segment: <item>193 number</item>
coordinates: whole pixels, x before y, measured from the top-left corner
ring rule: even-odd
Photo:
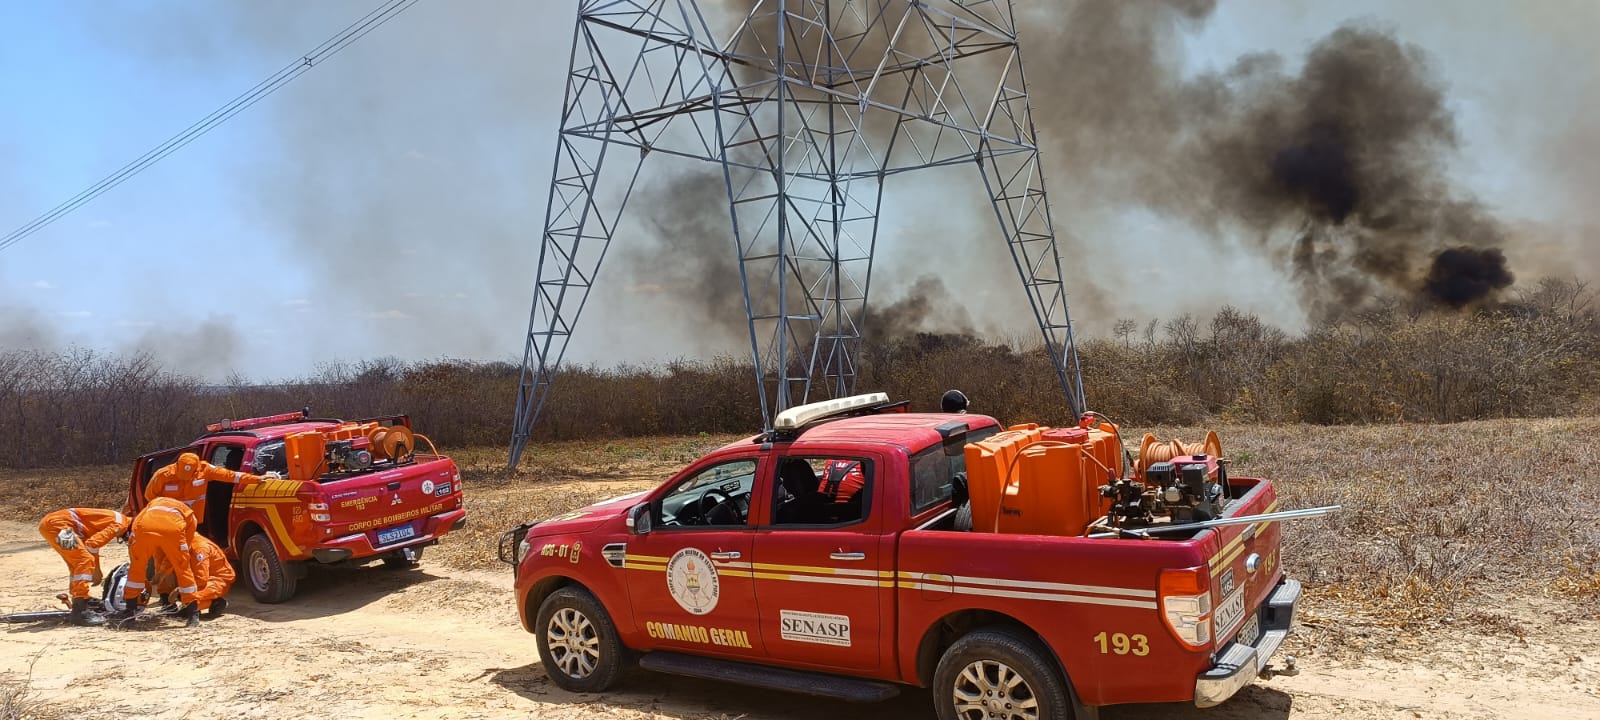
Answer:
[[[1131,655],[1142,657],[1149,654],[1148,638],[1144,635],[1140,634],[1129,635],[1121,633],[1109,634],[1105,632],[1100,632],[1093,639],[1102,654]]]

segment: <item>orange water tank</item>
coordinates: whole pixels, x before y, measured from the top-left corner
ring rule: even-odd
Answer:
[[[315,480],[325,469],[325,438],[322,432],[311,431],[288,435],[285,439],[285,448],[287,459],[288,477],[293,480],[304,481]]]
[[[1087,526],[1088,520],[1084,489],[1087,479],[1083,444],[1047,440],[1021,450],[1016,483],[1003,495],[998,522],[1000,532],[1007,533],[1053,535],[1078,535]]]
[[[1091,473],[1091,484],[1097,487],[1122,476],[1124,469],[1124,452],[1118,440],[1115,426],[1103,422],[1101,426],[1087,429],[1087,437],[1084,441],[1088,454],[1086,471]]]
[[[1040,439],[1040,430],[1036,427],[1003,431],[983,440],[966,445],[964,449],[974,532],[996,532],[997,518],[1002,496],[1006,491],[1006,486],[1014,479],[1013,462],[1021,448]]]

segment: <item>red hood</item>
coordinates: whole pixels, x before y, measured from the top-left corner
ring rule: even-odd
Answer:
[[[585,507],[542,520],[532,528],[531,535],[536,536],[587,532],[610,520],[621,517],[650,491],[646,490],[623,495],[600,501]]]

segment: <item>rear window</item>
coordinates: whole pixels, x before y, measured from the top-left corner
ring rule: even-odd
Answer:
[[[911,457],[912,472],[911,493],[912,514],[918,514],[951,499],[954,476],[965,472],[965,461],[964,448],[967,443],[981,441],[1000,431],[996,425],[955,436],[941,444],[933,446]]]
[[[284,439],[279,439],[262,443],[256,446],[251,463],[251,473],[259,475],[271,471],[286,475],[288,470]]]

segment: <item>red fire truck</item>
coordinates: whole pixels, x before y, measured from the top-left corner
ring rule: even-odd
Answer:
[[[452,460],[434,450],[427,438],[413,432],[405,415],[350,422],[309,417],[309,410],[286,414],[216,423],[191,444],[143,456],[136,461],[130,482],[129,513],[144,506],[145,490],[153,475],[187,451],[216,467],[256,474],[275,472],[283,477],[241,487],[225,482],[208,482],[199,531],[222,546],[241,568],[241,576],[258,602],[277,603],[291,598],[308,562],[325,564],[379,560],[392,567],[412,567],[419,561],[423,548],[465,524],[460,474]],[[418,443],[427,443],[428,452],[418,451]]]
[[[1003,427],[983,415],[907,413],[879,393],[802,406],[779,415],[774,431],[727,445],[692,463],[654,490],[617,498],[504,533],[500,558],[515,567],[515,599],[524,629],[534,634],[543,666],[557,686],[576,691],[605,691],[633,660],[647,669],[861,701],[884,700],[904,685],[931,687],[940,718],[1093,718],[1101,705],[1159,702],[1221,703],[1257,677],[1293,671],[1293,658],[1277,668],[1269,663],[1288,633],[1302,586],[1284,575],[1279,559],[1280,523],[1273,519],[1278,497],[1268,480],[1226,476],[1226,462],[1204,453],[1128,462],[1116,427],[1090,416],[1077,428]]]

